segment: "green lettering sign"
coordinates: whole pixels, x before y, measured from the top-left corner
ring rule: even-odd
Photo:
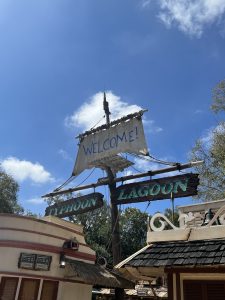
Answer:
[[[123,204],[137,202],[168,199],[172,196],[175,198],[182,197],[192,196],[197,194],[197,187],[199,183],[198,174],[187,173],[189,174],[185,174],[168,177],[155,179],[146,181],[127,184],[121,186],[116,189],[116,197],[115,204]]]
[[[155,184],[149,188],[149,194],[153,196],[157,195],[160,191],[160,187],[161,188],[159,184],[157,183]]]
[[[148,196],[149,192],[148,186],[142,186],[144,187],[140,187],[137,192],[139,197]]]
[[[178,188],[180,188],[184,193],[187,189],[188,182],[188,178],[186,178],[186,179],[182,181],[183,180],[176,181],[174,187],[173,191],[174,193],[178,193]]]
[[[51,215],[57,216],[62,218],[65,217],[73,215],[82,213],[99,208],[104,205],[103,204],[103,195],[99,193],[92,193],[92,194],[70,199],[66,201],[60,202],[51,206],[47,207],[45,213],[46,216]]]
[[[133,188],[129,194],[127,198],[129,199],[138,198],[138,196],[135,188]]]
[[[122,189],[119,194],[118,199],[119,200],[127,199],[128,196],[125,194],[125,189]]]
[[[164,184],[161,186],[161,190],[164,195],[166,194],[170,194],[173,190],[174,183],[172,182],[170,183]]]

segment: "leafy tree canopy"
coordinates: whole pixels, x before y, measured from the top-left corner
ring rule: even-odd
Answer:
[[[211,107],[212,110],[216,113],[217,113],[221,111],[225,111],[225,79],[224,79],[217,84],[213,90],[213,103]]]
[[[209,131],[207,138],[200,139],[196,141],[195,145],[192,150],[191,155],[191,160],[204,160],[204,164],[196,167],[196,171],[200,174],[200,181],[199,192],[197,198],[198,198],[204,201],[218,200],[224,198],[225,198],[225,122],[221,120],[215,128]],[[225,80],[223,80],[214,88],[213,93],[213,99],[212,110],[217,113],[220,112],[225,112]]]
[[[72,217],[70,217],[70,220],[76,223],[83,225],[85,234],[86,241],[96,252],[98,257],[102,256],[106,258],[109,264],[112,264],[112,258],[111,243],[112,239],[111,232],[111,214],[109,205],[104,200],[104,205],[102,208],[89,212]],[[146,243],[147,224],[147,220],[148,214],[142,212],[138,209],[129,207],[122,211],[119,212],[120,229],[121,239],[121,244],[122,260],[143,247]]]
[[[103,207],[89,212],[69,217],[69,221],[82,225],[84,228],[85,238],[88,245],[89,245],[96,251],[97,257],[102,257],[106,258],[108,265],[112,265],[113,263],[111,247],[112,238],[111,231],[111,214],[110,207],[105,200]],[[147,226],[148,214],[136,208],[128,207],[124,210],[119,211],[120,234],[121,246],[121,259],[125,259],[146,245]],[[169,220],[171,220],[174,225],[179,226],[177,209],[175,209],[174,216],[174,220],[172,220],[172,210],[168,208],[164,213]],[[47,200],[49,205],[65,200],[64,198],[60,197],[56,197]],[[70,194],[66,195],[66,199],[74,197]],[[172,229],[168,224],[165,229]],[[81,196],[81,194],[77,194],[77,196]],[[157,219],[155,224],[157,227]]]
[[[142,212],[138,209],[129,207],[120,213],[120,219],[121,241],[122,255],[122,259],[124,259],[137,251],[146,245],[147,224],[148,214],[144,212]]]
[[[166,208],[164,214],[172,223],[174,225],[178,227],[179,227],[179,215],[178,210],[176,207],[173,213],[172,209],[168,208]],[[171,229],[171,227],[167,225],[165,229]]]
[[[17,182],[9,175],[4,172],[4,171],[0,169],[0,212],[3,213],[17,213],[15,214],[23,213],[23,208],[18,204],[17,197],[19,186]]]

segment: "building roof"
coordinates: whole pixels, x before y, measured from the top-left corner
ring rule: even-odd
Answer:
[[[80,280],[86,283],[91,285],[95,285],[103,287],[114,288],[134,288],[134,283],[128,280],[122,276],[122,275],[115,271],[108,270],[105,268],[98,265],[86,263],[81,261],[66,259],[68,260],[66,260],[69,266],[69,271],[66,276],[68,278]]]
[[[213,240],[183,241],[169,242],[158,242],[143,248],[143,252],[139,251],[136,256],[134,254],[129,261],[129,258],[120,264],[119,268],[128,266],[133,267],[159,267],[190,266],[195,267],[193,266],[225,265],[225,239],[215,239]]]

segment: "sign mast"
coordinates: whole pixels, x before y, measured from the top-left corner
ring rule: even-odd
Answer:
[[[111,227],[112,247],[113,261],[113,265],[114,265],[118,264],[121,260],[121,251],[120,238],[119,225],[119,221],[118,208],[116,203],[115,205],[115,199],[116,187],[115,176],[111,168],[107,166],[106,169],[107,176],[109,181],[108,185],[110,193],[110,200],[111,216],[111,220],[112,224]],[[109,128],[110,125],[110,116],[109,105],[106,99],[106,95],[104,91],[103,109],[104,108],[106,119],[106,123]]]

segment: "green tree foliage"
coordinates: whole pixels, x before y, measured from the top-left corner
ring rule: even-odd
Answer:
[[[213,103],[211,107],[212,110],[216,113],[217,113],[221,111],[225,111],[225,79],[224,79],[217,84],[213,90]]]
[[[200,181],[199,192],[197,198],[198,198],[204,201],[218,200],[225,197],[225,122],[221,121],[215,128],[209,132],[207,139],[201,139],[197,140],[195,145],[191,153],[191,160],[204,160],[204,164],[196,167],[196,171],[200,174]],[[225,111],[225,80],[223,80],[214,88],[213,93],[213,102],[212,107],[213,111],[217,113],[219,112],[224,113]]]
[[[122,259],[124,259],[140,249],[146,245],[147,224],[148,214],[140,211],[140,210],[136,208],[132,208],[128,207],[122,213],[121,211],[120,220],[121,239],[122,255]]]
[[[103,207],[89,212],[69,217],[69,220],[84,227],[85,238],[88,245],[90,245],[92,249],[96,251],[97,257],[102,257],[106,258],[109,265],[112,265],[112,257],[111,244],[112,240],[111,229],[111,216],[110,207],[105,200]],[[125,210],[119,212],[120,233],[121,245],[121,252],[122,256],[121,259],[124,259],[136,252],[146,245],[147,225],[148,214],[136,208],[127,207]],[[48,200],[49,205],[65,200],[60,197],[55,197],[55,198]],[[172,209],[166,209],[164,214],[166,215],[168,219],[172,221]],[[179,226],[177,209],[175,209],[173,225]],[[165,229],[171,229],[168,224]],[[66,197],[67,199],[73,197],[71,195]],[[81,196],[81,194],[77,194],[77,196]],[[156,219],[156,227],[158,221]]]
[[[69,220],[80,225],[84,226],[85,237],[87,244],[91,246],[93,250],[95,250],[98,257],[105,257],[110,264],[112,263],[111,242],[111,222],[110,209],[105,200],[103,207],[92,211],[74,216],[69,218]]]
[[[112,265],[112,258],[111,243],[112,239],[111,232],[111,217],[110,208],[108,204],[104,200],[104,205],[102,208],[89,212],[72,217],[68,218],[74,222],[83,225],[85,234],[86,241],[96,252],[98,257],[104,257],[107,259],[108,263]],[[126,208],[125,210],[119,212],[120,232],[121,236],[121,244],[122,260],[143,247],[146,243],[147,224],[147,220],[148,214],[142,212],[138,209],[134,208]]]
[[[225,197],[225,122],[222,122],[213,130],[210,136],[210,139],[207,143],[200,139],[196,143],[192,150],[191,157],[192,160],[204,160],[204,163],[196,168],[196,170],[200,175],[200,184],[198,190],[198,198],[204,201],[218,200]]]
[[[177,208],[174,209],[174,213],[173,215],[172,209],[168,208],[166,208],[164,214],[172,223],[173,224],[178,227],[179,227],[179,223],[178,218],[179,220],[179,214]],[[165,229],[171,229],[171,228],[168,224]]]
[[[9,175],[4,172],[4,171],[0,169],[0,212],[3,213],[17,213],[15,214],[23,213],[23,208],[18,204],[17,197],[18,192],[19,188],[18,183]]]

